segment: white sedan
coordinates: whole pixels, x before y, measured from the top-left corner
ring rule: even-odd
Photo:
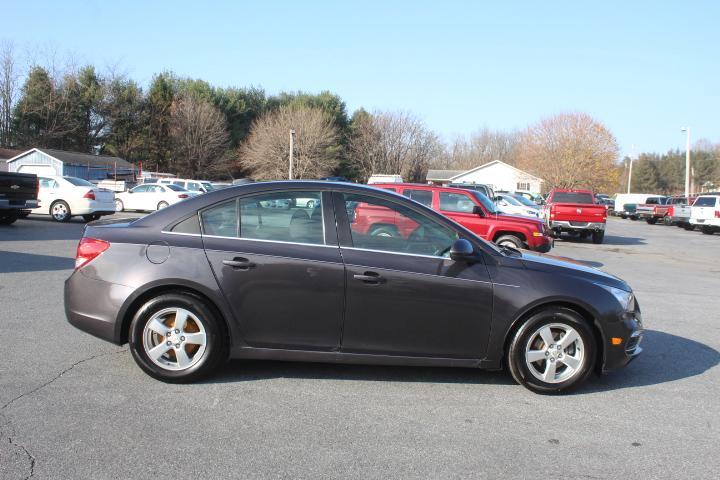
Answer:
[[[501,212],[509,214],[513,214],[537,218],[540,216],[540,212],[537,206],[529,206],[525,205],[512,195],[506,194],[498,194],[495,198],[495,202]]]
[[[38,195],[39,207],[30,211],[35,214],[50,215],[55,221],[62,222],[68,221],[73,216],[82,216],[85,221],[97,220],[104,215],[109,215],[115,213],[114,192],[97,186],[83,179],[67,176],[40,176],[38,180],[39,186]]]
[[[168,206],[188,198],[198,195],[198,192],[191,192],[179,186],[171,184],[143,184],[137,186],[129,191],[116,194],[115,199],[115,211],[120,212],[127,210],[150,211],[160,210]]]

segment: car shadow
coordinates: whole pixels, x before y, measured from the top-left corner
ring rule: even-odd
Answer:
[[[644,245],[647,243],[645,238],[637,237],[632,237],[609,235],[604,236],[603,245]]]
[[[74,258],[35,254],[15,252],[0,250],[0,273],[37,272],[45,271],[72,270],[74,266]]]
[[[468,368],[351,365],[257,360],[231,360],[212,377],[201,383],[228,383],[283,378],[323,380],[440,383],[456,383],[480,385],[511,385],[515,383],[509,373],[502,371],[486,371]],[[716,366],[720,361],[720,353],[713,348],[696,341],[659,331],[646,331],[642,344],[644,351],[636,360],[621,370],[602,376],[593,376],[582,386],[569,394],[578,395],[661,384],[699,375]],[[675,352],[683,352],[679,356]]]
[[[646,330],[641,345],[643,352],[632,362],[624,368],[599,377],[592,378],[583,386],[573,393],[577,395],[628,388],[635,388],[666,383],[699,375],[716,366],[720,363],[720,352],[709,346],[693,340],[664,332],[652,330]]]

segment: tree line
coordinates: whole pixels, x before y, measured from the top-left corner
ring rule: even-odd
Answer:
[[[260,87],[216,87],[201,79],[184,78],[167,71],[154,75],[146,88],[124,74],[100,73],[93,65],[57,67],[53,62],[34,62],[22,69],[13,46],[5,43],[0,52],[0,146],[15,148],[43,147],[91,153],[113,154],[141,166],[146,170],[176,173],[182,177],[224,179],[248,176],[258,179],[288,178],[290,155],[290,130],[294,131],[293,178],[316,178],[333,175],[364,182],[372,173],[399,174],[407,181],[424,183],[428,168],[466,170],[498,159],[541,177],[545,189],[586,187],[608,192],[625,190],[627,163],[619,160],[619,147],[613,134],[599,121],[582,112],[561,113],[544,118],[519,131],[505,131],[483,128],[474,134],[445,142],[414,114],[401,111],[367,111],[361,108],[349,115],[345,102],[335,93],[284,92],[270,96]],[[678,188],[677,151],[664,155],[642,154],[634,166],[633,189],[671,192]],[[698,182],[718,181],[718,148],[710,146],[697,159],[695,174]]]

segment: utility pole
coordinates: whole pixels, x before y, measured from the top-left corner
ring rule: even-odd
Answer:
[[[634,151],[634,144],[632,144],[631,147],[631,153],[629,161],[629,171],[628,175],[627,192],[629,195],[631,192],[632,168],[633,163]]]
[[[685,196],[688,197],[690,193],[690,178],[691,174],[690,145],[690,127],[682,127],[680,131],[686,132],[686,151],[685,182]]]
[[[290,133],[289,154],[289,179],[292,180],[293,178],[293,165],[294,143],[294,139],[295,131],[296,130],[292,129],[288,132]]]

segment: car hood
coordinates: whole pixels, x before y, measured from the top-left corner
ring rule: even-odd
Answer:
[[[524,250],[522,253],[522,261],[526,268],[536,270],[570,275],[585,279],[594,282],[628,291],[632,291],[627,283],[621,279],[615,276],[593,267],[587,263],[570,258],[534,252],[529,252]]]

